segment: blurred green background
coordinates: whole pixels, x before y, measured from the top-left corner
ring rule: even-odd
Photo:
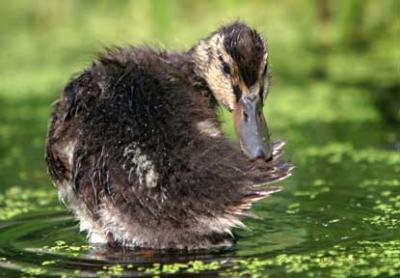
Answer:
[[[274,135],[280,137],[284,136],[295,145],[305,143],[309,145],[341,139],[332,137],[339,126],[342,134],[346,134],[346,122],[363,123],[356,131],[371,137],[375,130],[366,128],[370,122],[397,123],[400,119],[400,61],[399,33],[400,28],[399,1],[326,0],[244,1],[235,0],[197,1],[158,0],[144,1],[73,1],[17,0],[0,2],[0,42],[2,47],[0,53],[0,153],[2,157],[2,180],[19,180],[6,172],[19,170],[23,172],[34,163],[41,174],[44,168],[42,150],[51,104],[57,97],[70,77],[90,64],[97,54],[111,45],[147,44],[184,51],[222,24],[239,19],[248,23],[263,33],[268,41],[273,79],[271,93],[266,105],[267,119]],[[300,125],[308,125],[309,121],[323,123],[340,123],[334,126],[318,126],[325,130],[317,136],[301,136],[302,130]],[[386,138],[387,143],[398,148],[398,134],[391,134]],[[22,153],[29,159],[23,160],[19,159]],[[291,136],[295,130],[298,136]]]
[[[1,261],[12,261],[15,265],[32,266],[43,265],[40,256],[21,254],[19,250],[52,243],[58,239],[84,243],[84,236],[79,236],[72,220],[57,219],[53,214],[62,209],[45,169],[43,149],[51,107],[70,77],[85,68],[105,47],[147,44],[178,50],[186,50],[223,24],[238,19],[246,22],[261,32],[268,41],[273,84],[264,109],[273,138],[282,138],[288,141],[287,156],[298,167],[293,176],[283,183],[285,190],[255,208],[266,220],[247,220],[253,231],[245,231],[236,251],[238,255],[259,251],[274,259],[277,254],[288,255],[298,273],[309,271],[308,266],[315,268],[311,274],[366,275],[400,272],[400,259],[398,235],[400,228],[400,201],[390,196],[400,196],[400,54],[400,0],[309,0],[254,1],[225,0],[205,1],[185,0],[99,1],[14,0],[0,1],[0,274],[20,276],[1,271]],[[364,244],[368,241],[391,253],[373,254]],[[317,260],[324,255],[332,268],[332,272]],[[299,264],[297,254],[309,254],[315,261],[306,258]],[[340,243],[344,249],[334,256],[330,251]],[[225,129],[230,133],[229,117],[224,113]],[[277,271],[288,272],[281,269],[284,265],[277,256]],[[32,216],[43,212],[42,223]],[[68,228],[62,229],[54,223],[64,223]],[[16,217],[26,217],[20,222],[15,222]],[[39,223],[48,230],[38,230]],[[71,267],[60,264],[59,268]],[[93,269],[102,268],[96,264]],[[18,223],[25,225],[13,227]]]
[[[399,1],[394,0],[376,1],[349,0],[267,1],[237,1],[233,0],[199,1],[156,0],[144,1],[18,1],[1,1],[0,14],[1,54],[0,95],[6,97],[21,97],[46,96],[60,90],[70,75],[86,66],[104,46],[148,43],[175,49],[187,49],[220,25],[235,19],[243,20],[261,31],[268,40],[275,84],[279,86],[288,84],[305,85],[322,80],[329,81],[331,87],[349,87],[356,86],[366,91],[365,97],[380,102],[390,99],[399,103],[400,77],[399,18]],[[389,101],[384,112],[389,119],[399,119],[399,107],[390,107],[394,103]],[[305,89],[304,98],[309,97]]]

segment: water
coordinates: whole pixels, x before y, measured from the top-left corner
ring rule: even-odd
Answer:
[[[267,110],[272,131],[289,142],[286,157],[294,162],[296,168],[292,177],[281,183],[284,190],[252,207],[260,219],[245,219],[248,229],[235,231],[238,241],[235,247],[229,250],[191,253],[156,253],[148,251],[122,250],[113,250],[87,245],[84,235],[79,233],[77,223],[58,201],[55,189],[48,178],[43,161],[43,145],[50,104],[55,96],[32,97],[17,99],[0,98],[0,226],[0,277],[11,277],[59,276],[66,277],[153,276],[186,274],[213,277],[217,275],[232,277],[281,277],[285,274],[295,277],[396,276],[400,274],[400,181],[398,177],[400,172],[399,127],[383,123],[370,106],[366,106],[362,93],[355,93],[350,96],[344,94],[333,102],[321,89],[310,93],[305,101],[302,94],[288,87],[270,98]]]

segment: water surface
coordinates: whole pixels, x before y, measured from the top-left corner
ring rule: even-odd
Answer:
[[[252,207],[260,219],[245,219],[248,229],[234,231],[239,241],[232,250],[190,253],[160,253],[132,250],[111,250],[87,245],[84,234],[79,233],[77,223],[58,201],[56,192],[46,173],[43,160],[43,147],[51,103],[55,98],[55,93],[43,97],[0,98],[0,240],[0,277],[34,277],[38,276],[73,277],[103,277],[136,275],[140,276],[181,275],[244,277],[281,277],[285,274],[295,277],[395,276],[400,274],[400,179],[399,126],[384,123],[363,96],[365,92],[354,89],[339,94],[326,83],[313,87],[303,88],[295,86],[277,87],[267,103],[266,110],[273,137],[287,140],[286,158],[292,161],[296,166],[293,176],[281,183],[283,190]],[[226,130],[230,135],[230,126],[226,125]]]

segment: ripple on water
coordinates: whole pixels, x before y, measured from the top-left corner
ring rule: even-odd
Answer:
[[[59,204],[54,190],[49,193],[49,188],[33,190],[12,187],[0,196],[0,276],[9,277],[33,276],[96,277],[105,277],[122,275],[155,276],[162,274],[200,273],[213,277],[219,274],[229,277],[267,277],[280,277],[289,273],[291,277],[302,277],[306,276],[323,277],[328,276],[335,277],[397,275],[400,271],[400,244],[399,235],[400,188],[395,165],[398,161],[398,154],[373,156],[375,151],[364,151],[359,154],[351,147],[339,145],[323,147],[321,153],[308,149],[304,150],[307,161],[297,163],[298,169],[293,177],[283,183],[284,190],[255,205],[253,210],[260,218],[245,219],[248,229],[235,230],[239,240],[233,249],[208,252],[184,253],[153,252],[142,250],[114,250],[86,244],[84,236],[78,232],[77,222]],[[389,162],[384,164],[386,156]]]
[[[301,217],[308,212],[303,208],[307,203],[300,203],[299,210],[294,215],[288,214],[284,211],[274,205],[284,201],[278,196],[271,199],[271,203],[256,208],[262,218],[247,220],[249,229],[238,231],[239,241],[234,249],[221,251],[190,253],[158,253],[142,250],[114,250],[87,245],[83,235],[78,233],[77,222],[66,212],[28,213],[1,223],[0,230],[0,272],[9,277],[20,277],[22,272],[25,276],[104,277],[129,275],[144,276],[156,276],[162,274],[193,273],[202,273],[212,276],[217,274],[233,277],[247,276],[254,277],[266,277],[259,274],[269,273],[271,277],[289,273],[302,277],[301,273],[313,273],[313,275],[322,275],[328,273],[335,277],[345,277],[349,275],[368,275],[385,273],[391,275],[400,271],[400,240],[386,240],[382,241],[362,240],[366,226],[362,228],[362,222],[352,223],[342,219],[338,219],[332,211],[324,212],[327,221],[320,223],[325,231],[318,235],[310,235],[304,227],[313,224],[312,218]],[[353,226],[358,228],[350,238],[340,240],[334,237],[329,240],[313,241],[317,237],[323,234],[335,233],[343,223],[347,226]],[[369,239],[374,238],[371,233]],[[376,236],[382,232],[377,231]],[[374,266],[369,266],[372,261]]]
[[[0,227],[0,267],[11,276],[18,276],[17,272],[22,272],[29,276],[54,275],[75,276],[82,276],[99,275],[105,277],[109,275],[128,274],[143,275],[147,274],[156,275],[160,273],[176,273],[182,271],[186,273],[206,272],[210,274],[230,268],[236,256],[255,256],[267,251],[283,249],[298,243],[298,233],[288,227],[275,228],[268,231],[263,230],[264,225],[273,227],[272,219],[245,235],[247,241],[243,238],[235,249],[209,252],[181,253],[158,253],[142,250],[116,250],[106,249],[102,247],[90,246],[86,244],[83,235],[79,234],[76,221],[66,212],[32,213],[3,223]],[[245,254],[236,251],[244,249],[252,251]],[[279,236],[279,232],[287,235],[283,241]],[[265,246],[259,249],[252,243],[252,239],[260,246]],[[262,235],[269,234],[267,242]]]

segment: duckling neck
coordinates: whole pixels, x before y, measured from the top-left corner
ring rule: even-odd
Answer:
[[[198,75],[195,75],[194,80],[194,85],[193,85],[196,91],[199,92],[202,97],[208,100],[209,105],[214,111],[219,105],[219,104],[217,100],[213,94],[205,79],[202,77]]]

